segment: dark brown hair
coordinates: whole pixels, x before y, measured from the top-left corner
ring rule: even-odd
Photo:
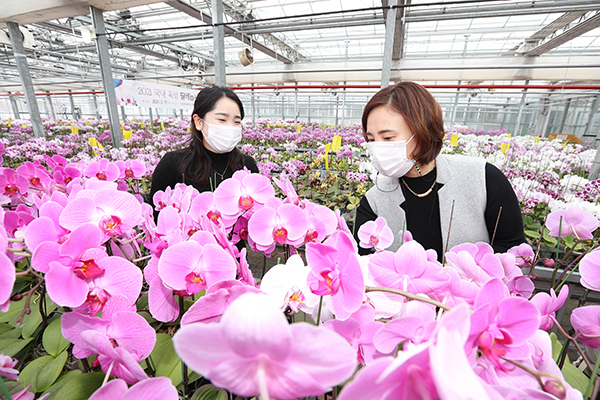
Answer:
[[[182,150],[182,160],[180,168],[180,173],[184,176],[186,181],[193,182],[200,184],[207,184],[212,174],[213,168],[213,164],[203,144],[203,135],[202,131],[198,131],[194,122],[193,115],[197,115],[204,120],[207,113],[215,109],[217,102],[222,98],[226,97],[234,101],[239,107],[241,118],[244,119],[244,110],[242,102],[236,94],[230,89],[226,87],[212,86],[202,89],[195,100],[190,129],[191,135],[189,146]],[[230,153],[228,157],[228,168],[233,172],[244,168],[244,155],[235,147]]]
[[[362,117],[363,135],[367,139],[367,119],[372,110],[379,107],[386,107],[400,114],[410,129],[411,133],[415,135],[416,147],[413,157],[419,164],[427,164],[435,159],[440,152],[443,144],[444,133],[443,114],[442,109],[432,95],[422,86],[413,82],[401,82],[396,85],[381,90],[372,97],[365,107]]]

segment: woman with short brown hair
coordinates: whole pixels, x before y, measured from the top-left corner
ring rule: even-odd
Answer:
[[[505,252],[508,248],[525,242],[521,212],[518,202],[511,185],[501,171],[483,159],[456,155],[440,155],[444,137],[443,114],[441,107],[427,90],[414,82],[402,82],[379,91],[367,104],[363,113],[362,121],[364,134],[373,164],[382,177],[378,177],[376,185],[365,194],[357,210],[356,221],[357,227],[380,216],[385,218],[394,235],[394,242],[388,250],[396,251],[402,242],[398,232],[409,230],[414,239],[428,249],[436,249],[438,260],[442,260],[444,252],[461,243],[489,242],[496,252]],[[360,253],[367,254],[368,250],[360,248]]]

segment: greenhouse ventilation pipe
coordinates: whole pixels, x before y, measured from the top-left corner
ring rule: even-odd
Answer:
[[[557,85],[542,85],[530,84],[526,85],[494,84],[485,85],[465,84],[423,84],[424,88],[437,89],[551,89],[558,90],[562,89],[567,90],[600,90],[600,84],[594,85],[589,84],[585,85]],[[368,85],[366,84],[341,84],[339,85],[282,85],[260,86],[245,86],[229,87],[233,90],[273,90],[298,89],[379,89],[381,85],[377,84]],[[35,94],[40,96],[51,95],[64,95],[103,94],[105,91],[86,91],[74,92],[41,92]],[[23,93],[1,93],[0,97],[23,96]],[[196,89],[201,90],[201,88]]]

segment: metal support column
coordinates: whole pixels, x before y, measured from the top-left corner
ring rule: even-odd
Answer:
[[[298,114],[298,88],[296,88],[295,91],[295,95],[294,114],[294,131],[298,130],[297,129],[298,119],[299,112]]]
[[[213,28],[214,55],[215,69],[215,82],[217,86],[226,86],[226,71],[225,66],[224,43],[224,25],[218,25]],[[222,0],[212,0],[212,11],[214,24],[223,24],[223,19],[224,9]]]
[[[252,117],[252,128],[254,128],[256,127],[255,120],[255,94],[254,89],[251,89],[251,99]],[[251,85],[254,86],[254,84]]]
[[[182,120],[184,119],[183,110],[184,109],[180,109],[180,119]]]
[[[600,103],[600,95],[597,95],[592,104],[590,111],[590,116],[585,130],[583,135],[584,139],[588,136],[595,137],[597,143],[598,136],[591,134],[595,119]],[[597,180],[599,175],[600,169],[600,146],[596,153],[594,162],[592,165],[588,178],[590,180]],[[593,142],[592,145],[596,145]]]
[[[517,136],[519,135],[519,129],[521,121],[524,106],[527,93],[527,88],[526,88],[522,90],[522,95],[517,116],[516,123],[515,121],[514,135]],[[525,80],[525,85],[529,84],[529,80]]]
[[[309,125],[311,122],[311,96],[308,96],[307,113],[307,121]]]
[[[451,128],[453,129],[456,123],[456,117],[458,105],[458,103],[460,95],[460,88],[457,88],[457,90],[453,107],[451,122]],[[458,82],[459,86],[461,83],[460,79]]]
[[[7,22],[7,25],[18,71],[26,99],[30,118],[35,136],[40,138],[45,136],[43,125],[41,119],[33,85],[22,40],[21,33],[18,24],[13,22]]]
[[[535,126],[535,130],[534,135],[544,137],[547,127],[549,119],[551,107],[550,95],[548,95],[540,100],[540,103],[537,120]]]
[[[11,105],[12,109],[15,119],[20,119],[20,114],[18,109],[18,105],[14,96],[11,95],[11,92],[8,92]]]
[[[345,124],[346,98],[346,89],[344,86],[343,90],[342,101],[342,109],[341,124],[342,128]],[[346,85],[346,81],[344,81],[344,85]]]
[[[149,120],[150,126],[153,126],[153,116],[152,107],[147,108],[149,109]]]
[[[101,118],[100,112],[98,104],[97,97],[95,93],[92,94],[94,106],[94,111],[97,119],[100,120]]]
[[[383,57],[381,81],[381,89],[385,88],[389,86],[390,78],[391,64],[393,49],[397,9],[394,7],[389,9],[387,13],[386,28],[384,48]],[[389,6],[397,6],[397,0],[389,0]]]
[[[120,106],[121,110],[121,118],[123,122],[127,122],[127,117],[124,106],[122,105]]]
[[[571,99],[569,98],[566,103],[564,109],[564,111],[561,118],[561,123],[560,123],[558,131],[555,133],[563,133],[564,129],[564,126],[566,122],[566,120],[568,116],[568,112],[570,107],[571,101]]]
[[[53,119],[56,119],[56,116],[53,104],[49,91],[45,91],[49,94],[46,95],[46,100],[48,104],[48,107],[50,111],[50,113]]]
[[[122,147],[122,135],[120,127],[115,90],[110,63],[110,57],[108,49],[108,44],[102,10],[90,5],[90,10],[94,27],[96,32],[96,43],[99,59],[103,84],[107,106],[113,144],[114,147],[118,148]]]
[[[74,119],[76,119],[75,110],[75,106],[71,91],[71,89],[68,90],[69,94],[68,96],[69,98],[71,109],[71,117]]]

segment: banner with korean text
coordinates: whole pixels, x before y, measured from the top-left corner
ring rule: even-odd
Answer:
[[[126,105],[146,107],[170,108],[177,109],[187,109],[192,110],[198,90],[181,88],[174,86],[164,85],[130,80],[114,79],[115,89],[118,105],[126,106]]]

